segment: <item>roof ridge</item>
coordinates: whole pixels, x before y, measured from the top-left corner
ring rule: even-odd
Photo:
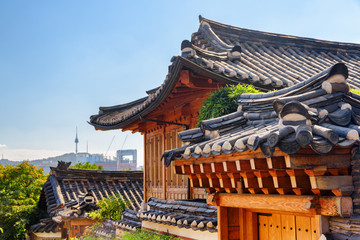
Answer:
[[[205,18],[200,15],[199,17],[200,25],[199,29],[202,28],[202,22],[207,22],[211,26],[213,31],[217,33],[217,30],[213,28],[213,26],[226,29],[231,31],[240,31],[256,35],[262,35],[267,38],[280,38],[290,42],[298,42],[296,41],[304,42],[310,45],[333,45],[332,48],[339,48],[343,49],[345,48],[357,48],[354,50],[360,50],[360,44],[356,43],[345,42],[325,40],[321,39],[307,37],[303,37],[294,35],[283,34],[257,30],[250,29],[238,27],[231,25],[225,24],[212,20]],[[324,46],[318,46],[324,49]]]

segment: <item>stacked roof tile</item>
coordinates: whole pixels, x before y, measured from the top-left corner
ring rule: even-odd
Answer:
[[[45,218],[47,219],[41,219],[39,223],[31,226],[29,230],[31,232],[35,232],[33,233],[40,232],[47,232],[47,233],[51,232],[55,233],[59,231],[59,227],[57,223],[55,222],[50,218]]]
[[[117,227],[125,231],[133,231],[141,228],[141,219],[137,216],[138,212],[135,211],[130,209],[126,209],[123,213],[123,217],[121,221],[116,222]]]
[[[106,219],[98,226],[92,231],[91,235],[98,237],[100,237],[106,239],[113,239],[117,237],[122,234],[118,234],[117,230],[126,231],[134,231],[141,228],[141,222],[140,218],[137,217],[138,212],[130,209],[127,209],[123,211],[122,219],[118,221],[115,221],[111,219]]]
[[[360,88],[360,82],[360,45],[356,44],[335,42],[263,32],[235,27],[219,23],[200,17],[200,25],[198,31],[192,34],[191,41],[184,40],[181,46],[182,51],[180,56],[173,58],[164,82],[160,87],[150,90],[147,97],[128,103],[111,107],[100,107],[99,113],[90,117],[90,124],[100,129],[112,129],[121,128],[135,121],[139,120],[158,107],[165,98],[170,94],[176,83],[180,70],[189,69],[196,73],[210,78],[218,82],[229,84],[246,83],[251,84],[260,89],[279,89],[295,85],[305,81],[315,75],[319,74],[324,70],[339,62],[345,63],[349,69],[349,75],[348,82],[351,88]]]
[[[266,157],[271,157],[276,147],[288,154],[296,153],[300,148],[310,146],[316,152],[323,154],[330,152],[335,145],[346,147],[359,142],[360,124],[360,96],[349,92],[349,87],[345,79],[348,75],[347,67],[342,63],[338,63],[331,68],[317,75],[290,88],[273,92],[261,94],[243,94],[239,96],[238,101],[239,107],[237,112],[217,118],[201,121],[199,129],[192,129],[181,133],[179,137],[184,141],[184,147],[167,151],[163,155],[167,167],[173,159],[208,157],[242,151],[260,149]]]
[[[292,86],[305,80],[321,72],[325,69],[338,62],[343,62],[347,64],[350,70],[350,75],[349,82],[352,87],[359,87],[360,80],[359,76],[360,45],[356,44],[335,42],[258,31],[235,27],[223,24],[200,17],[200,25],[199,30],[192,35],[191,44],[184,48],[182,52],[190,59],[205,68],[223,75],[229,78],[249,81],[253,84],[263,87],[270,85],[275,88]]]
[[[87,212],[97,209],[97,202],[110,196],[114,196],[118,195],[124,200],[129,202],[129,208],[133,210],[139,210],[143,199],[143,175],[142,171],[106,171],[94,170],[74,169],[68,168],[69,164],[60,162],[58,168],[51,168],[51,172],[47,181],[43,186],[39,202],[39,206],[44,209],[55,222],[60,223],[63,218],[88,218]]]
[[[143,221],[150,221],[156,223],[176,226],[180,228],[190,228],[194,230],[207,231],[213,232],[217,231],[217,210],[216,206],[211,206],[205,203],[201,202],[192,201],[176,200],[166,200],[154,198],[151,198],[148,203],[150,210],[145,212],[138,213],[138,217]]]

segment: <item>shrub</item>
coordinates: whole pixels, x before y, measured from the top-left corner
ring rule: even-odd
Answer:
[[[245,93],[259,93],[260,91],[256,89],[251,85],[238,84],[238,85],[225,86],[224,88],[220,88],[217,90],[211,93],[209,97],[203,102],[202,106],[199,111],[199,115],[198,124],[202,121],[207,119],[219,117],[237,111],[237,98],[240,94]]]
[[[152,231],[142,230],[138,229],[137,231],[133,232],[129,232],[124,234],[122,238],[122,240],[180,240],[180,238],[164,233],[161,233]]]
[[[102,221],[105,219],[109,218],[116,221],[121,220],[122,214],[123,211],[128,207],[129,203],[126,201],[121,199],[119,195],[115,195],[117,196],[111,196],[100,201],[96,204],[101,208],[99,209],[89,213],[90,217],[94,219],[98,219],[98,220]]]
[[[104,170],[103,166],[101,165],[96,165],[95,163],[91,164],[89,163],[91,162],[82,163],[80,162],[75,165],[70,167],[71,168],[77,169],[81,169],[98,170]]]
[[[350,92],[360,95],[360,90],[358,89],[350,89]]]

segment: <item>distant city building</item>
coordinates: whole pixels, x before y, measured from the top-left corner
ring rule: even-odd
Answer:
[[[81,163],[85,163],[89,161],[90,163],[91,155],[91,154],[83,152],[79,153],[76,153],[76,162],[73,162],[73,164]]]
[[[118,170],[127,169],[136,169],[137,167],[137,150],[135,149],[129,149],[125,150],[118,150],[117,153],[117,168]]]
[[[91,163],[104,162],[105,160],[109,160],[105,158],[104,160],[104,155],[102,154],[91,154],[89,157],[89,162]]]

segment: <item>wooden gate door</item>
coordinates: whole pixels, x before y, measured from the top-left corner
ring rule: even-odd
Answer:
[[[306,216],[300,216],[284,214],[266,214],[258,213],[258,222],[259,240],[317,240],[316,228],[315,227],[314,217]]]

